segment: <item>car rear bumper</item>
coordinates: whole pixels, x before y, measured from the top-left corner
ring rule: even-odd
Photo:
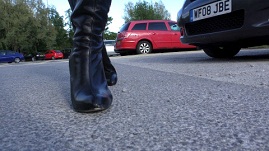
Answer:
[[[199,0],[195,0],[197,1],[187,4],[185,4],[183,9],[178,13],[178,25],[184,28],[184,36],[181,37],[181,42],[186,43],[197,45],[212,44],[221,43],[223,44],[233,42],[237,42],[242,45],[246,42],[252,41],[249,44],[248,42],[249,46],[252,42],[256,44],[257,43],[265,44],[269,43],[268,39],[269,39],[269,1],[265,0],[232,0],[232,7],[233,9],[231,13],[214,17],[193,22],[190,22],[190,17],[189,13],[191,9],[199,7],[203,3],[202,5],[210,3],[215,0],[205,0],[203,1]],[[253,38],[255,37],[261,37],[259,38]]]
[[[136,50],[136,43],[135,41],[131,41],[124,39],[120,39],[122,40],[117,40],[115,46],[114,51],[117,53],[131,52]]]
[[[135,52],[135,49],[115,49],[115,51],[114,49],[115,53],[121,53],[119,54],[123,53],[126,53]]]

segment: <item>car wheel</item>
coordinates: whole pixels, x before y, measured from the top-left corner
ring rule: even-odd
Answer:
[[[15,58],[14,62],[17,63],[19,63],[21,61],[20,58]]]
[[[242,48],[237,47],[233,47],[228,46],[224,47],[209,47],[203,48],[203,51],[209,56],[213,58],[231,58],[235,56],[240,50]]]
[[[50,58],[53,60],[55,60],[55,57]]]
[[[151,53],[152,49],[152,46],[150,42],[146,41],[142,41],[138,43],[136,51],[138,54],[146,54]]]
[[[35,57],[32,57],[32,60],[33,62],[37,60],[36,59]]]

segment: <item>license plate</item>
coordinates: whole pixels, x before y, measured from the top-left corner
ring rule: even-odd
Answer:
[[[190,21],[192,22],[208,18],[212,17],[229,13],[232,11],[232,0],[220,0],[215,2],[214,2],[203,6],[198,8],[196,8],[190,11]]]

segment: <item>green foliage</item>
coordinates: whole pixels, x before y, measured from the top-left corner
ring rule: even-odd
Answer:
[[[107,21],[104,33],[104,39],[108,40],[112,40],[116,39],[117,33],[111,32],[109,31],[109,27],[108,26],[112,23],[113,19],[112,17],[108,17],[108,21]]]
[[[56,45],[54,45],[54,49],[61,49],[59,50],[66,48],[66,47],[70,47],[70,44],[68,44],[69,40],[68,42],[68,36],[67,32],[64,28],[65,24],[63,18],[63,16],[60,16],[58,12],[57,12],[55,8],[52,8],[51,7],[49,16],[51,24],[53,25],[55,30],[56,30],[56,41],[55,39]]]
[[[67,27],[67,42],[68,46],[67,44],[66,48],[70,48],[72,47],[73,39],[74,32],[73,27],[71,21],[71,16],[72,12],[71,9],[69,9],[65,11],[65,16],[67,17],[64,19],[68,21],[65,23],[65,27]]]
[[[135,5],[131,2],[128,2],[125,6],[125,14],[123,18],[126,21],[124,22],[128,22],[134,20],[170,20],[170,13],[166,10],[164,4],[160,0],[158,4],[156,1],[153,5],[153,3],[149,3],[144,0],[144,1],[140,2],[142,1],[137,2]]]
[[[108,17],[107,23],[106,24],[105,31],[103,32],[108,33],[109,33],[109,27],[108,26],[112,23],[113,19],[112,17]]]
[[[72,41],[74,33],[71,21],[70,20],[71,12],[70,8],[66,11],[65,18],[59,15],[58,11],[53,7],[46,7],[42,0],[0,0],[0,49],[8,49],[26,53],[28,52],[45,51],[51,49],[57,49],[61,50],[72,47]],[[113,18],[109,17],[105,30],[104,35],[104,39],[116,39],[116,33],[110,32],[108,26],[108,25],[112,23]],[[64,21],[67,20],[67,22]]]
[[[113,32],[108,32],[104,34],[104,39],[109,40],[115,40],[117,36],[117,33]]]
[[[0,49],[8,49],[17,51],[21,52],[25,52],[44,51],[48,49],[63,48],[68,43],[66,39],[67,36],[66,31],[64,28],[63,17],[59,16],[59,15],[55,8],[47,8],[41,0],[0,0]]]

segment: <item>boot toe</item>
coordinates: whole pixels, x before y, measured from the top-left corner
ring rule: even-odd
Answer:
[[[75,111],[83,113],[88,113],[102,111],[107,109],[111,106],[112,102],[112,95],[100,96],[100,95],[93,98],[92,96],[90,97],[83,97],[86,98],[91,98],[91,100],[79,100],[73,101],[73,107]]]

